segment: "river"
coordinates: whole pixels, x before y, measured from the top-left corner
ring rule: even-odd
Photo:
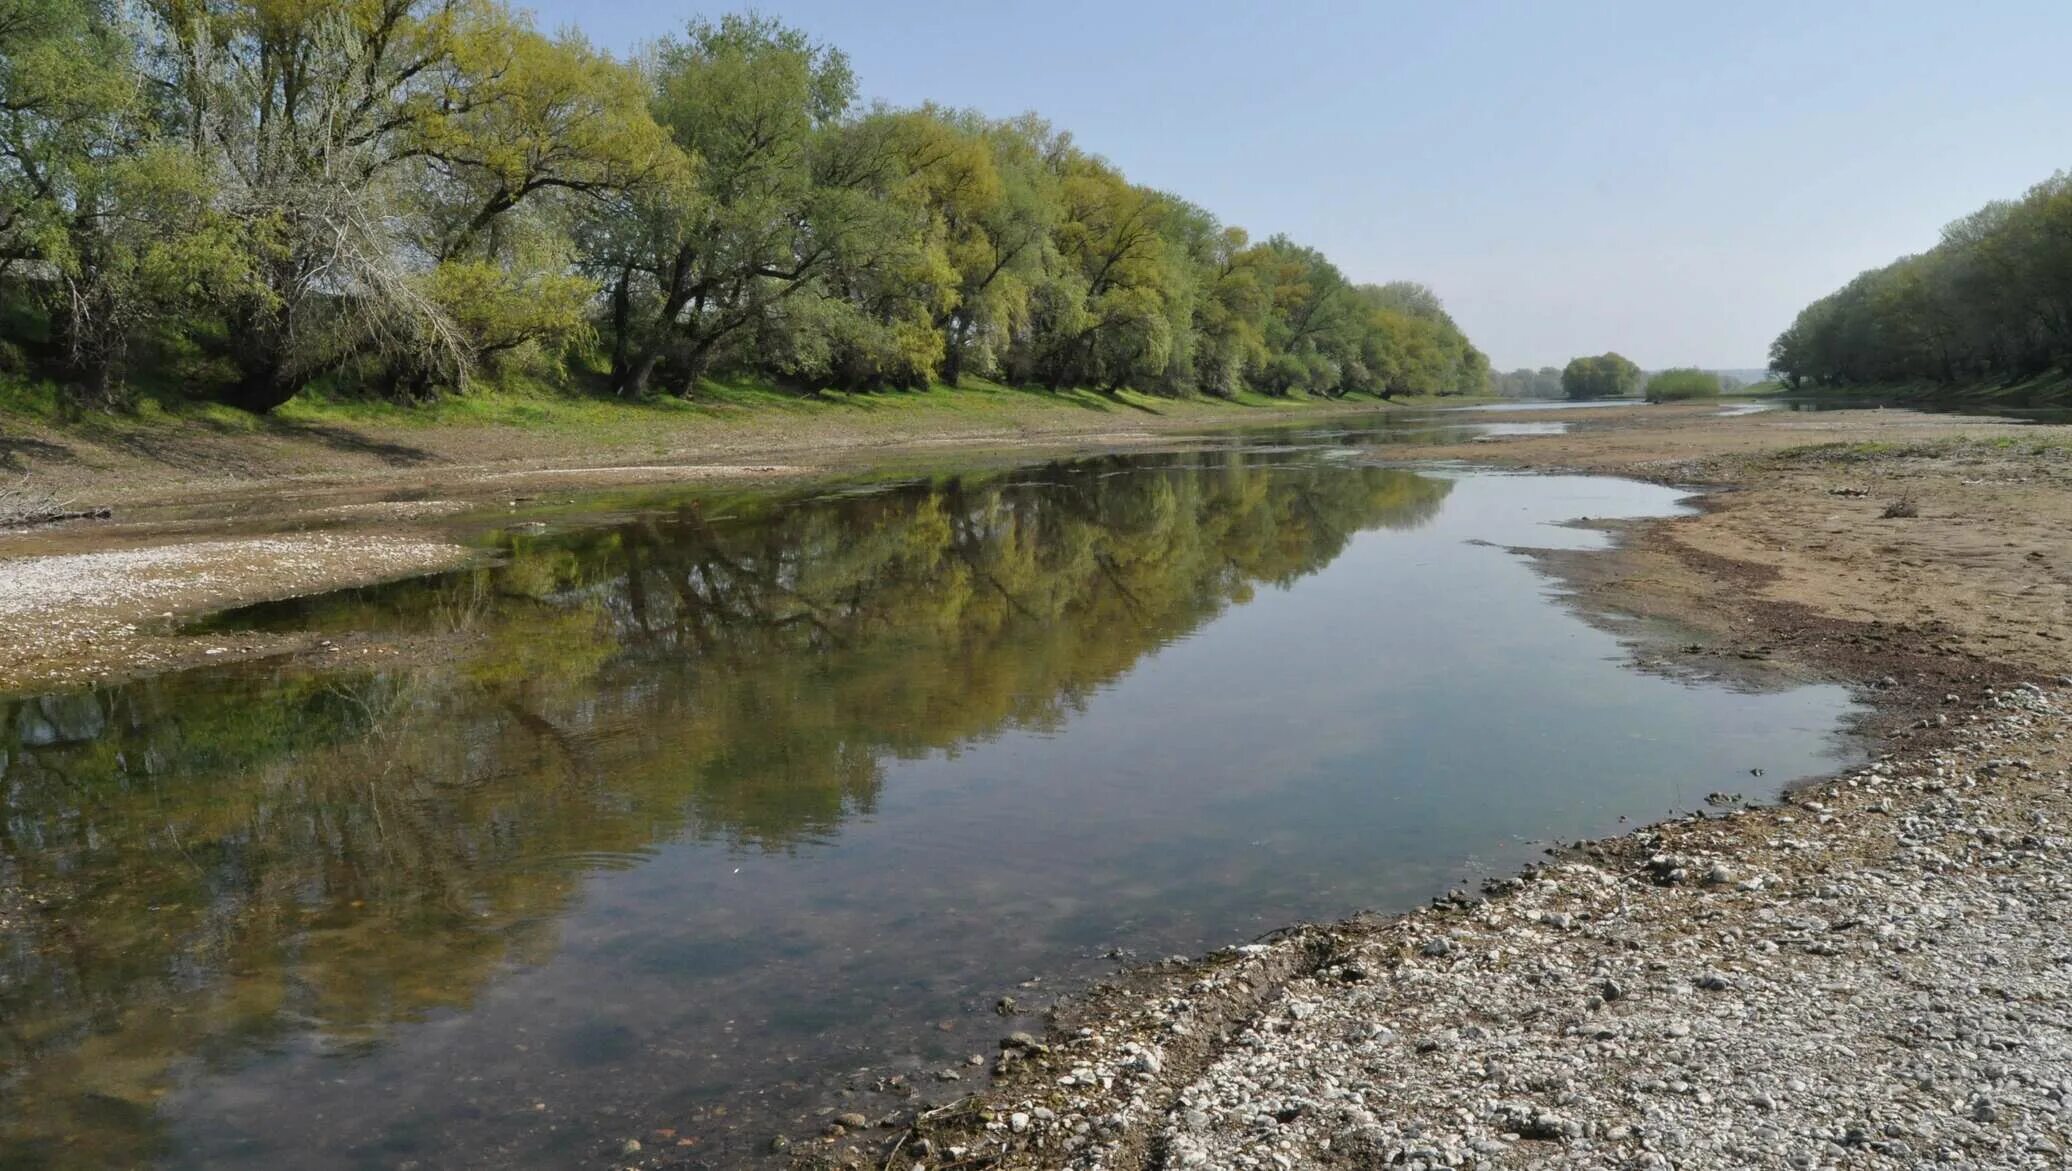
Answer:
[[[488,531],[486,567],[220,615],[206,629],[308,629],[389,649],[342,671],[286,659],[180,673],[97,690],[0,700],[0,882],[13,890],[0,977],[0,1165],[15,1167],[557,1167],[610,1165],[631,1138],[690,1167],[754,1164],[774,1133],[812,1130],[829,1109],[883,1112],[984,1078],[968,1061],[1058,996],[1132,959],[1200,952],[1301,920],[1402,907],[1530,859],[1545,845],[1701,807],[1713,790],[1759,794],[1850,760],[1848,692],[1824,685],[1772,690],[1642,672],[1512,546],[1593,549],[1606,538],[1574,520],[1675,515],[1680,493],[1630,481],[1390,464],[1419,438],[1460,432],[1439,422],[1385,433],[1313,428],[1034,466],[754,493],[711,490],[558,504]]]

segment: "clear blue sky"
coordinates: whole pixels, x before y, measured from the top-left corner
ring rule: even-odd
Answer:
[[[1943,223],[2072,165],[2072,2],[2003,2],[1589,3],[1212,3],[765,0],[754,6],[847,51],[867,97],[906,105],[928,99],[1003,116],[1034,109],[1138,181],[1178,193],[1260,237],[1278,231],[1321,248],[1356,280],[1416,279],[1431,285],[1499,368],[1562,363],[1573,354],[1618,349],[1643,365],[1761,366],[1770,340],[1805,302],[1871,266],[1932,245]],[[728,5],[522,0],[549,30],[573,24],[602,46],[621,51]]]

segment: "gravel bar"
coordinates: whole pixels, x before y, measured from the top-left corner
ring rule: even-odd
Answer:
[[[2067,785],[2067,679],[2055,691],[2031,684],[1946,700],[1924,745],[1791,795],[1775,806],[1679,820],[1566,853],[1477,897],[1460,891],[1409,915],[1299,930],[1198,961],[1153,966],[1093,995],[1047,1037],[1004,1039],[992,1091],[924,1114],[885,1140],[828,1137],[795,1152],[797,1163],[906,1168],[1722,1168],[2064,1168],[2072,1163],[2072,786]]]

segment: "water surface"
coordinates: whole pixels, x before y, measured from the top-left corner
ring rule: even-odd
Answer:
[[[0,1165],[31,1167],[565,1167],[609,1164],[627,1137],[719,1167],[753,1162],[774,1129],[803,1128],[828,1107],[891,1110],[895,1097],[835,1095],[899,1072],[926,1088],[1009,1027],[990,1007],[1004,994],[1030,1005],[1114,966],[1107,953],[1198,953],[1301,919],[1409,906],[1467,876],[1516,866],[1548,838],[1578,838],[1837,766],[1848,695],[1828,686],[1760,694],[1635,672],[1612,637],[1576,619],[1511,545],[1593,547],[1602,537],[1565,521],[1675,512],[1675,492],[1621,480],[1376,467],[1374,436],[1312,431],[938,480],[579,505],[493,537],[494,566],[234,613],[215,626],[311,629],[391,648],[349,671],[285,661],[177,674],[116,688],[0,702],[0,886],[16,888],[0,968]]]

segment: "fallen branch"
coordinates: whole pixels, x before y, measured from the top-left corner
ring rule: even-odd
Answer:
[[[0,528],[18,528],[77,519],[106,519],[112,515],[112,510],[106,507],[79,509],[71,507],[72,501],[61,498],[47,489],[31,485],[26,476],[17,483],[0,487]]]

